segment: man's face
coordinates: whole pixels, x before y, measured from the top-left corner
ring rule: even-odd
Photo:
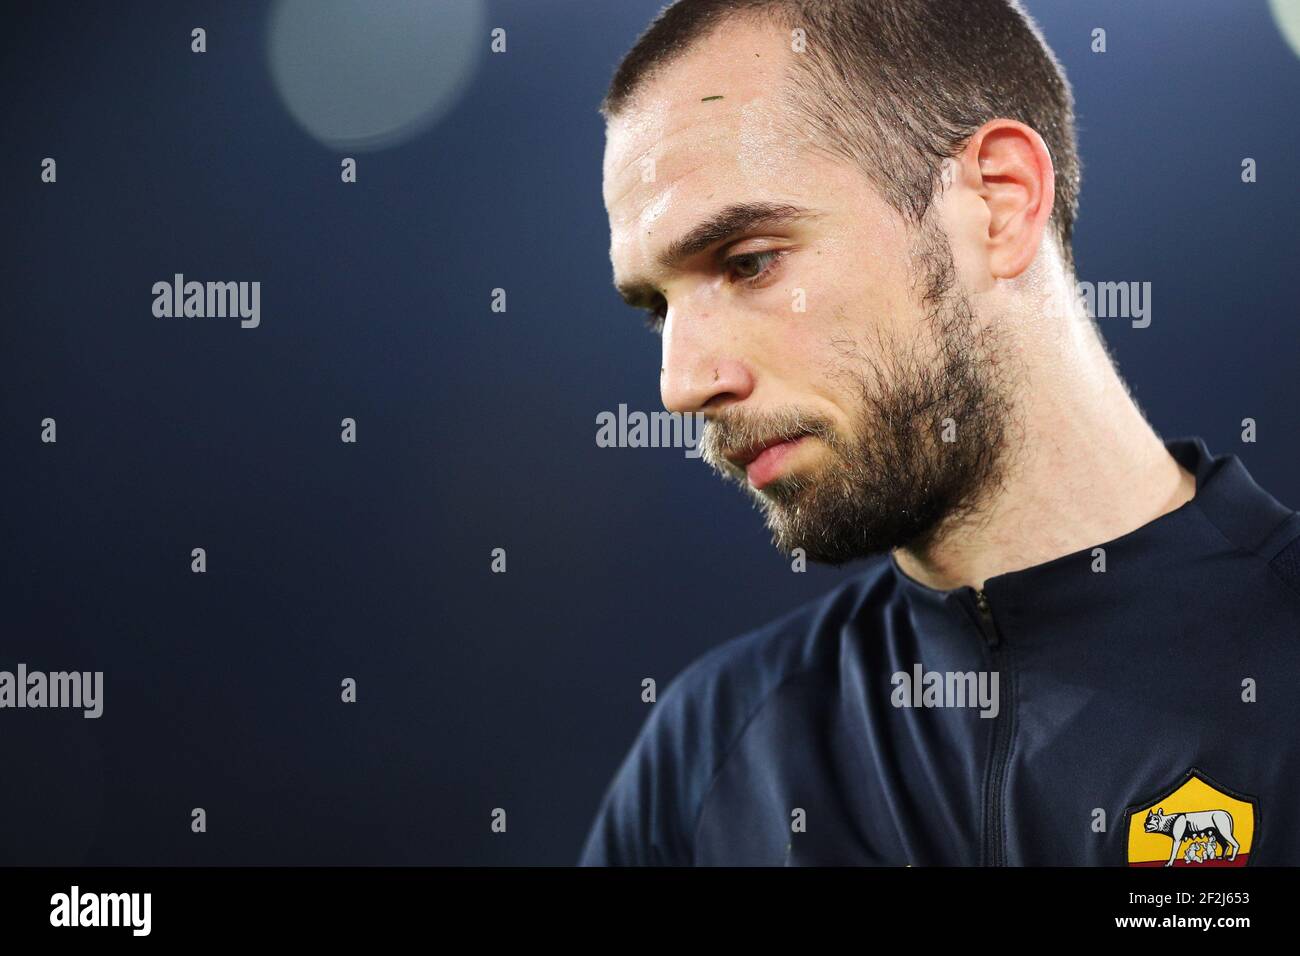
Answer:
[[[663,313],[661,397],[668,410],[707,416],[702,455],[717,471],[745,486],[763,511],[778,548],[835,563],[928,539],[943,519],[967,509],[994,477],[1008,411],[986,324],[981,324],[959,282],[945,233],[936,223],[910,227],[854,166],[810,148],[804,137],[791,135],[779,96],[790,54],[783,32],[733,21],[650,81],[607,130],[604,187],[616,284],[637,304]],[[704,235],[671,263],[665,256],[700,224],[740,205],[778,213]]]

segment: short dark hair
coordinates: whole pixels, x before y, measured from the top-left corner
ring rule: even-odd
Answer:
[[[786,29],[804,29],[806,49],[794,55],[782,96],[789,109],[791,134],[811,130],[814,146],[857,165],[895,209],[915,223],[922,222],[939,181],[943,159],[956,155],[982,123],[997,117],[1013,118],[1035,129],[1043,137],[1054,163],[1055,191],[1052,221],[1066,267],[1073,273],[1072,233],[1077,211],[1081,172],[1077,154],[1072,93],[1063,69],[1018,0],[676,0],[662,10],[620,62],[598,110],[607,121],[615,119],[646,81],[736,15]]]

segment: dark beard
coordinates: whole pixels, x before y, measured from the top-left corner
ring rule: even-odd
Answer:
[[[836,565],[903,546],[923,552],[937,543],[944,531],[974,512],[1000,479],[1004,445],[1011,418],[1009,397],[989,326],[980,330],[968,295],[956,284],[955,267],[946,236],[925,224],[914,251],[929,337],[923,331],[910,348],[877,339],[877,360],[862,354],[851,341],[838,348],[846,362],[829,374],[849,380],[862,398],[853,436],[846,441],[829,421],[788,406],[757,414],[734,408],[707,422],[701,442],[702,456],[720,474],[744,487],[762,511],[776,547],[787,554],[801,548],[810,560]],[[743,472],[725,459],[725,453],[774,436],[811,436],[829,447],[831,458],[813,472],[783,476],[755,492]]]

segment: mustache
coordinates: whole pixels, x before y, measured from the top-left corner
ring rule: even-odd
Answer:
[[[828,419],[791,405],[761,411],[735,408],[719,413],[706,421],[699,443],[702,459],[718,472],[735,477],[743,477],[744,469],[738,468],[727,458],[745,449],[765,444],[807,436],[817,437],[836,448],[840,444],[833,423]]]

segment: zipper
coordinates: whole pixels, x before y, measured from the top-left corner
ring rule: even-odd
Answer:
[[[993,670],[999,674],[999,709],[994,730],[994,738],[984,792],[984,826],[983,859],[986,866],[1006,866],[1006,838],[1003,825],[1003,809],[1013,718],[1009,706],[1012,695],[1010,670],[1005,666],[1008,653],[998,629],[988,597],[984,589],[972,589],[978,623],[989,648]]]
[[[998,634],[986,593],[983,589],[975,589],[974,593],[984,635],[990,647],[997,647],[1001,641]]]

